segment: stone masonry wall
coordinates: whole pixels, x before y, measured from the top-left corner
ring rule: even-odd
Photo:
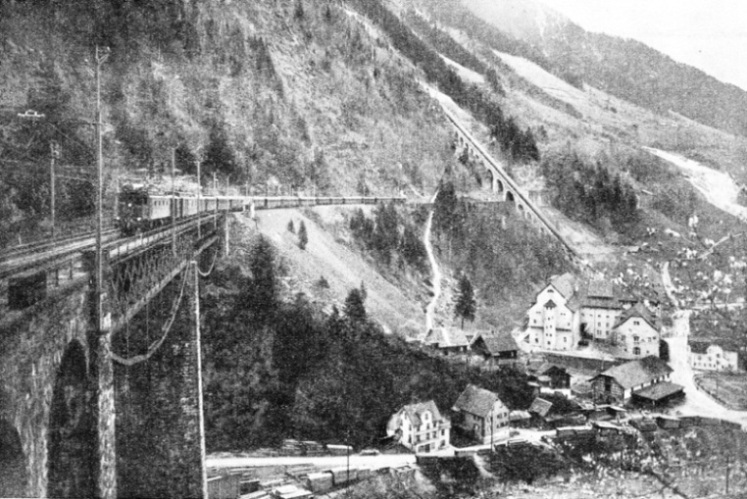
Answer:
[[[79,286],[27,309],[10,323],[4,321],[0,328],[0,417],[14,427],[20,437],[27,466],[28,482],[26,486],[26,496],[43,497],[47,496],[48,462],[47,450],[51,408],[56,377],[66,348],[74,341],[79,342],[88,356],[86,334],[88,324],[86,286]]]
[[[115,401],[118,413],[116,424],[117,434],[117,488],[122,497],[203,497],[202,468],[203,464],[198,397],[197,345],[190,302],[191,286],[186,287],[176,321],[158,351],[146,361],[130,366],[114,363]],[[119,333],[114,339],[113,348],[118,355],[128,358],[144,352],[148,345],[160,338],[163,333],[161,329],[169,315],[173,301],[178,298],[183,273],[152,302],[149,310],[135,318],[128,329]]]

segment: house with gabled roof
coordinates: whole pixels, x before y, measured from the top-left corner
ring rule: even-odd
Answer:
[[[483,444],[488,444],[507,439],[509,434],[509,410],[495,393],[470,384],[463,391],[452,408],[454,425],[459,427],[465,432]]]
[[[688,340],[688,360],[691,367],[695,369],[713,371],[735,371],[739,370],[739,361],[738,348],[720,340]]]
[[[547,285],[537,295],[534,303],[527,313],[528,317],[527,329],[529,334],[529,341],[531,345],[544,349],[555,350],[570,350],[576,347],[578,341],[579,321],[578,311],[580,304],[576,296],[576,280],[572,274],[567,273],[562,275],[553,277]]]
[[[442,416],[434,401],[430,401],[405,405],[391,417],[387,425],[387,435],[394,438],[398,442],[417,453],[426,453],[446,448],[450,445],[450,436],[451,422],[446,418]]]
[[[565,367],[546,362],[534,370],[534,376],[542,387],[554,389],[569,389],[571,384],[571,376]]]
[[[510,332],[496,332],[489,334],[481,333],[475,336],[472,342],[471,347],[472,351],[482,356],[488,362],[499,365],[513,364],[517,362],[519,347]]]
[[[429,330],[422,342],[427,346],[433,347],[445,355],[464,353],[468,351],[470,346],[470,342],[467,338],[464,332],[460,329],[454,328],[439,327]]]
[[[552,402],[549,401],[540,397],[536,397],[529,408],[528,411],[532,416],[539,419],[543,421],[548,416],[553,405]]]
[[[598,340],[610,340],[612,329],[623,309],[623,303],[617,299],[612,281],[598,279],[590,282],[581,300],[580,313],[581,337],[588,337]]]
[[[614,327],[612,333],[613,340],[623,351],[636,357],[641,358],[653,355],[658,357],[660,353],[659,344],[661,338],[659,323],[643,303],[638,303],[621,314]]]
[[[650,356],[639,359],[633,360],[606,370],[595,377],[591,379],[593,399],[597,402],[606,403],[614,402],[623,403],[636,399],[654,405],[662,403],[669,399],[684,395],[684,390],[682,386],[670,382],[670,377],[673,370],[667,363],[655,356]]]

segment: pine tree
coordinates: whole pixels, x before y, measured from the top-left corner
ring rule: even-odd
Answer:
[[[302,220],[301,222],[298,233],[299,240],[298,245],[301,250],[305,250],[305,248],[308,243],[308,236],[306,227],[304,222]]]
[[[290,220],[289,221],[287,227],[288,232],[293,233],[295,233],[295,229],[294,224],[292,219]]]
[[[349,292],[345,302],[345,307],[344,312],[346,317],[353,322],[360,323],[364,322],[366,319],[366,313],[363,294],[360,289],[354,288]]]
[[[461,324],[462,330],[465,318],[466,320],[473,321],[475,317],[476,307],[476,302],[472,285],[467,276],[461,276],[459,283],[459,296],[455,308],[455,315],[461,318]]]
[[[250,265],[252,277],[248,279],[238,302],[239,306],[252,312],[262,319],[267,319],[273,315],[278,306],[277,283],[275,272],[275,252],[270,242],[265,237],[260,237],[252,250]]]

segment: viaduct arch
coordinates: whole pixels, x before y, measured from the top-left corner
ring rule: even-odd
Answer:
[[[568,254],[573,258],[577,258],[578,254],[570,244],[557,230],[554,226],[531,200],[528,195],[524,194],[498,162],[490,156],[482,146],[472,137],[455,117],[448,110],[442,109],[455,130],[455,139],[457,144],[466,149],[470,158],[479,159],[491,176],[491,186],[493,191],[501,194],[502,200],[515,206],[520,215],[532,223],[541,233],[546,234],[559,241]]]

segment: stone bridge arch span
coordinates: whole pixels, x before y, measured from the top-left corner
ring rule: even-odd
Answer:
[[[90,387],[86,354],[84,347],[77,340],[73,340],[66,348],[61,361],[54,384],[48,430],[47,451],[48,476],[47,491],[48,497],[91,497],[96,495],[94,469],[94,452],[96,441],[94,419],[90,403]]]
[[[0,420],[0,497],[21,497],[26,495],[28,480],[28,472],[26,464],[26,459],[20,437],[15,427],[5,420]]]
[[[74,285],[58,295],[52,295],[47,299],[0,323],[0,336],[4,341],[0,353],[0,377],[4,385],[0,407],[0,418],[12,423],[19,436],[25,461],[26,485],[22,497],[45,497],[49,495],[49,442],[55,386],[61,366],[71,343],[75,342],[82,349],[86,367],[91,370],[89,312],[87,286],[85,281]],[[108,477],[102,477],[102,470],[98,469],[96,481],[98,486],[94,496],[113,497],[116,493]],[[93,447],[91,451],[99,455],[99,449]]]

